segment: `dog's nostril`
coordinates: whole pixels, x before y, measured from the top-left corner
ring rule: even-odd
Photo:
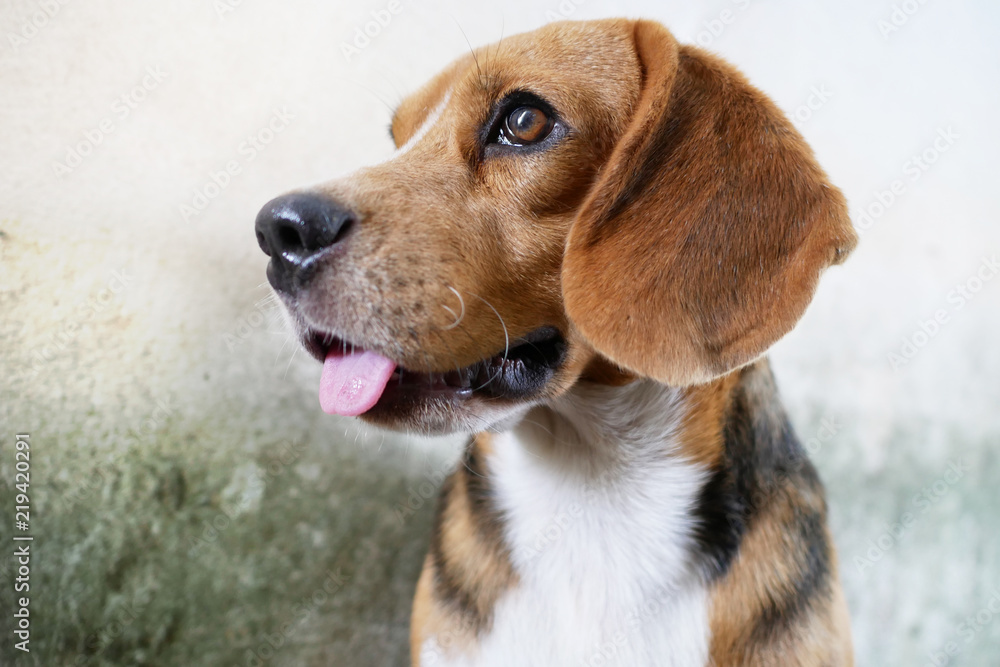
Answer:
[[[257,216],[255,229],[257,241],[264,253],[272,258],[269,270],[269,279],[276,288],[280,286],[289,289],[303,280],[309,271],[310,260],[328,248],[344,240],[350,229],[358,219],[352,210],[331,198],[317,193],[301,192],[281,196],[265,204]]]
[[[333,245],[341,242],[354,224],[354,219],[351,217],[346,217],[343,221],[340,227],[337,231],[331,243]]]
[[[283,226],[278,229],[278,238],[280,246],[284,251],[295,251],[304,249],[304,244],[298,231],[290,226]]]
[[[261,249],[267,256],[271,256],[272,252],[264,234],[260,230],[256,230],[256,237],[258,244]]]
[[[325,196],[311,193],[295,193],[276,198],[264,206],[256,218],[256,229],[258,241],[265,253],[275,256],[291,253],[304,259],[342,240],[356,218],[352,210]]]

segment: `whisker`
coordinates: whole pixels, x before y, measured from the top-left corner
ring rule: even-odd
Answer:
[[[452,19],[462,34],[474,59],[476,65],[477,71],[481,86],[485,86],[484,78],[483,75],[478,58],[464,30],[458,22],[456,18],[452,15]]]
[[[501,14],[501,29],[500,38],[497,44],[496,49],[494,53],[493,59],[494,63],[499,56],[500,49],[503,41],[505,29],[505,17]],[[489,76],[489,61],[487,61],[487,76]],[[487,48],[487,57],[489,53]]]
[[[508,359],[509,349],[509,333],[505,323],[501,315],[493,305],[478,295],[470,292],[470,295],[479,299],[493,311],[497,317],[503,329],[505,340],[505,347],[501,363],[496,373],[487,380],[479,389],[485,387],[498,377],[502,372],[504,362]]]
[[[277,365],[280,357],[288,343],[292,342],[293,347],[292,356],[294,356],[294,352],[297,346],[298,342],[293,330],[286,324],[277,331],[267,331],[273,335],[279,335],[283,336],[282,344],[276,354],[273,362],[273,366]],[[270,315],[280,315],[276,308],[272,308]],[[287,375],[287,367],[285,372]]]
[[[450,330],[458,326],[464,318],[466,313],[466,308],[464,300],[459,291],[452,286],[448,286],[448,289],[452,291],[459,300],[461,309],[460,315],[456,315],[453,309],[446,305],[442,304],[442,307],[455,317],[455,321],[450,325],[442,329],[446,330]]]
[[[344,82],[355,85],[363,89],[374,97],[392,114],[395,110],[393,106],[388,103],[379,93],[365,84],[351,78],[350,77],[335,77]]]
[[[283,381],[287,378],[287,374],[298,350],[298,346],[293,348],[292,353],[289,358],[289,361],[282,377]]]
[[[432,330],[431,332],[438,336],[442,343],[447,349],[447,351],[452,360],[456,372],[460,373],[463,367],[459,365],[458,360],[453,351],[448,343],[447,339],[440,331]]]
[[[279,357],[280,357],[289,341],[294,339],[287,331],[283,331],[279,333],[284,334],[284,338],[282,342],[281,346],[276,354],[273,362],[273,366],[277,365]]]
[[[486,479],[485,475],[478,473],[471,469],[466,461],[465,457],[462,458],[462,464],[466,471],[473,475],[481,478]]]
[[[474,348],[477,344],[477,340],[463,327],[457,329],[462,332],[468,339],[470,343],[472,343]],[[448,330],[447,328],[442,330]],[[464,305],[464,299],[463,302]]]

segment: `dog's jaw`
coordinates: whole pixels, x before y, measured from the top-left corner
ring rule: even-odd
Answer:
[[[332,331],[319,329],[296,316],[296,302],[285,300],[303,347],[325,366],[320,382],[320,402],[325,412],[346,416],[358,416],[371,423],[395,429],[431,434],[496,430],[536,404],[556,394],[580,362],[567,363],[569,345],[558,329],[550,326],[540,327],[523,336],[507,341],[504,348],[468,365],[433,366],[430,356],[423,360],[429,365],[407,368],[392,351],[363,340],[348,341]]]

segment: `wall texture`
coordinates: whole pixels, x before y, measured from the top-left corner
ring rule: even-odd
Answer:
[[[0,543],[13,545],[14,433],[31,434],[31,653],[13,650],[13,560],[0,558],[0,657],[13,665],[404,665],[409,602],[424,550],[434,490],[456,454],[456,440],[421,441],[322,415],[316,402],[319,366],[294,349],[271,302],[251,227],[258,206],[278,192],[334,176],[391,152],[385,129],[391,105],[471,45],[487,43],[560,17],[646,16],[663,20],[682,41],[699,43],[731,59],[790,114],[849,199],[862,242],[846,266],[829,271],[806,318],[773,352],[775,371],[800,435],[810,441],[827,484],[860,665],[937,665],[948,648],[956,665],[997,664],[1000,610],[1000,345],[1000,297],[997,175],[1000,7],[990,2],[848,1],[820,6],[776,0],[719,0],[708,3],[586,0],[487,3],[399,0],[392,15],[386,2],[225,0],[137,3],[8,0],[0,10],[0,387]],[[374,10],[385,24],[360,37]]]

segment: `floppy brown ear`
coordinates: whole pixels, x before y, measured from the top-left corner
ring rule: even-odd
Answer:
[[[626,369],[676,386],[704,382],[753,361],[794,326],[812,298],[821,270],[844,259],[857,243],[842,194],[828,182],[808,146],[776,106],[728,64],[696,48],[679,45],[665,28],[655,22],[637,21],[634,27],[635,48],[641,66],[642,90],[631,121],[580,210],[568,238],[562,273],[565,306],[571,321],[596,350]]]

